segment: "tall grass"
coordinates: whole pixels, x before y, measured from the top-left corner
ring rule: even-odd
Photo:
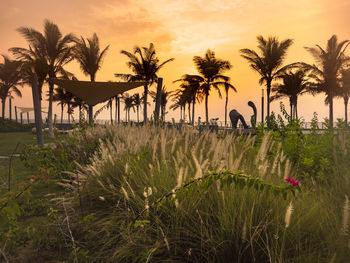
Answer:
[[[281,145],[268,133],[259,141],[254,137],[229,134],[201,133],[191,129],[181,131],[150,126],[137,127],[110,126],[91,130],[90,136],[107,138],[100,142],[100,146],[88,165],[79,165],[79,169],[70,175],[75,179],[73,185],[66,183],[67,187],[73,190],[70,205],[80,216],[89,220],[78,220],[73,230],[76,239],[88,249],[91,261],[122,262],[331,262],[343,262],[349,252],[348,221],[348,198],[343,196],[349,191],[348,173],[333,179],[332,185],[308,181],[301,185],[302,191],[293,196],[274,195],[270,191],[245,187],[239,187],[235,184],[224,185],[218,180],[206,187],[202,187],[198,184],[176,195],[171,195],[158,205],[153,205],[160,198],[175,191],[191,180],[203,177],[211,171],[242,170],[245,174],[260,178],[266,182],[276,185],[283,185],[286,177],[298,178],[292,163],[285,157]],[[338,160],[343,160],[346,153],[337,151]],[[340,140],[347,140],[346,135]]]

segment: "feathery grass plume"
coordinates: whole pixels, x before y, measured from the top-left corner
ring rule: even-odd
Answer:
[[[173,139],[173,141],[171,149],[171,154],[173,154],[175,150],[177,143],[177,138],[176,135]]]
[[[129,196],[127,192],[123,186],[122,185],[121,189],[125,197],[129,202],[129,199],[130,201]]]
[[[292,214],[293,210],[293,206],[292,201],[291,201],[286,211],[285,218],[285,228],[288,228],[290,224]]]
[[[183,180],[183,168],[182,166],[179,170],[177,178],[177,184],[176,188],[180,188],[182,184]]]
[[[162,130],[160,136],[160,143],[162,158],[164,161],[166,158],[166,137],[165,132],[166,131]]]
[[[290,172],[291,164],[289,160],[287,160],[285,164],[284,174],[283,179],[287,179],[285,178],[290,177]]]
[[[258,165],[260,161],[264,159],[266,155],[266,154],[269,149],[271,138],[272,137],[270,133],[267,133],[263,138],[262,142],[257,155],[256,158],[255,164]]]
[[[192,152],[192,157],[196,167],[196,172],[194,177],[195,179],[203,177],[201,176],[203,175],[201,166],[198,161],[196,157],[194,152]]]
[[[168,240],[165,235],[163,229],[159,226],[161,233],[163,237],[163,239],[166,245],[168,251],[170,251],[170,248]]]
[[[133,189],[129,183],[126,177],[124,175],[123,178],[124,180],[131,192],[133,197],[135,197],[135,193]]]
[[[348,235],[349,216],[349,199],[347,195],[345,195],[345,198],[343,208],[342,226],[341,230],[341,234],[344,235]]]

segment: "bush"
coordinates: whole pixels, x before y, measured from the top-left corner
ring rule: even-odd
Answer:
[[[35,126],[32,124],[21,124],[11,120],[2,118],[0,116],[0,132],[20,132],[31,131],[31,129]]]

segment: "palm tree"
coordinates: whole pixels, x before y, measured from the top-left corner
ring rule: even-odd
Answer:
[[[99,40],[95,32],[92,38],[88,38],[85,40],[82,36],[81,39],[76,41],[76,45],[75,45],[73,53],[74,53],[74,57],[79,63],[81,69],[85,75],[89,75],[91,82],[95,82],[96,73],[100,68],[102,64],[103,58],[105,56],[109,46],[105,47],[101,53],[100,50]],[[93,115],[92,106],[89,106],[89,122],[92,122]]]
[[[315,59],[317,64],[311,65],[304,63],[300,63],[311,72],[310,76],[315,82],[315,86],[314,90],[318,93],[326,93],[326,103],[329,103],[329,115],[330,127],[333,128],[333,98],[339,94],[340,81],[341,75],[341,71],[346,63],[350,60],[346,57],[345,52],[350,42],[346,40],[339,42],[337,37],[338,36],[334,35],[328,40],[326,49],[324,49],[317,44],[315,48],[313,47],[305,47],[306,50],[312,54]]]
[[[229,89],[231,89],[236,92],[237,92],[236,88],[231,84],[229,83],[230,79],[227,77],[226,81],[223,83],[221,84],[224,86],[225,90],[226,97],[225,104],[225,128],[227,125],[227,113],[228,97]]]
[[[140,97],[139,93],[137,93],[132,96],[133,100],[133,105],[136,106],[137,116],[137,122],[139,122],[139,109],[141,106],[143,99],[144,98]]]
[[[350,96],[350,68],[349,68],[345,70],[342,70],[341,79],[341,83],[340,96],[343,97],[344,101],[345,111],[345,121],[347,124],[348,120],[348,110],[347,110],[349,98]]]
[[[42,57],[46,60],[48,68],[48,76],[51,78],[56,78],[56,74],[59,72],[63,73],[64,70],[63,67],[72,60],[72,47],[69,45],[74,42],[75,38],[73,34],[68,34],[63,36],[57,25],[52,22],[48,20],[44,20],[44,34],[32,28],[24,27],[20,27],[18,30],[25,38],[29,43],[32,49],[38,53],[41,53],[36,55]],[[52,117],[53,110],[52,106],[53,98],[54,84],[49,80],[49,106],[48,113],[49,133],[49,137],[54,138]]]
[[[183,94],[183,90],[177,90],[173,95],[173,100],[174,104],[172,104],[169,108],[173,110],[180,108],[180,122],[185,119],[184,118],[183,109],[185,109],[186,103],[185,96]]]
[[[55,88],[55,92],[53,96],[53,101],[56,102],[58,101],[59,103],[57,104],[61,105],[61,124],[63,121],[63,112],[65,104],[68,107],[67,114],[71,107],[72,106],[74,106],[74,95],[60,87]],[[68,121],[70,124],[70,114],[68,114]]]
[[[201,76],[197,76],[203,78],[203,81],[201,87],[205,96],[206,123],[209,124],[208,109],[208,99],[210,91],[213,86],[219,93],[220,98],[221,94],[218,84],[226,80],[226,77],[222,76],[221,73],[231,68],[231,65],[229,61],[218,59],[215,57],[215,53],[209,49],[208,49],[204,57],[196,56],[193,59],[194,62],[198,71]]]
[[[271,101],[282,98],[288,97],[290,102],[290,116],[291,120],[298,118],[297,111],[297,104],[298,96],[308,92],[311,92],[310,88],[312,84],[308,81],[307,76],[305,70],[300,69],[295,72],[290,71],[284,73],[279,76],[283,83],[274,85],[271,91],[275,94],[270,97]]]
[[[156,52],[153,43],[150,43],[149,47],[143,47],[141,48],[137,46],[134,49],[133,53],[123,50],[120,53],[126,55],[129,59],[127,66],[132,70],[133,74],[122,74],[116,73],[115,76],[122,78],[128,81],[143,81],[147,82],[144,86],[143,102],[144,104],[144,122],[148,121],[147,120],[147,106],[148,102],[147,98],[148,94],[148,89],[153,83],[157,82],[158,78],[157,74],[162,67],[167,63],[174,60],[174,58],[169,59],[161,63],[160,63],[158,58],[156,56]]]
[[[126,121],[129,122],[130,122],[130,109],[132,108],[134,111],[133,97],[131,96],[127,93],[123,93],[122,98],[124,102],[124,107],[126,114]]]
[[[196,101],[201,102],[203,98],[203,93],[201,87],[201,83],[203,82],[203,78],[199,76],[195,75],[194,75],[184,74],[181,79],[176,80],[173,82],[181,82],[180,87],[183,91],[183,96],[186,98],[185,101],[189,101],[189,103],[192,103],[192,126],[194,123],[194,119],[195,107]]]
[[[174,92],[168,91],[167,91],[165,86],[163,86],[161,90],[160,97],[161,95],[161,114],[163,122],[165,119],[165,114],[166,106],[168,102],[170,95]],[[153,91],[151,91],[149,92],[155,103],[156,100],[157,94],[157,93]]]
[[[17,96],[21,97],[22,95],[18,87],[18,85],[22,84],[20,68],[21,68],[21,64],[19,61],[11,60],[7,57],[3,56],[4,60],[4,63],[0,63],[0,97],[2,104],[2,118],[6,117],[5,116],[5,106],[6,100],[11,94],[9,93],[14,92]]]
[[[267,119],[270,115],[270,94],[272,85],[272,81],[283,71],[292,66],[293,65],[288,65],[282,68],[282,65],[288,49],[293,43],[293,39],[287,39],[280,42],[276,37],[270,37],[266,39],[262,36],[257,36],[258,44],[258,48],[260,51],[260,55],[253,50],[249,49],[241,49],[242,57],[246,59],[250,63],[250,67],[255,71],[259,73],[261,77],[259,81],[260,85],[264,83],[266,84],[267,98]]]

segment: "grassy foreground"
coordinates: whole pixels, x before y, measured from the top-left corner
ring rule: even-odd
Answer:
[[[153,127],[132,127],[108,126],[87,129],[58,140],[55,147],[43,149],[32,147],[23,152],[22,158],[28,167],[36,159],[37,176],[33,178],[33,185],[19,198],[15,199],[16,192],[1,199],[6,208],[1,211],[1,247],[4,255],[19,262],[26,246],[36,255],[46,255],[42,260],[47,262],[54,259],[72,262],[346,262],[349,251],[349,161],[350,139],[347,131],[322,135],[313,134],[304,136],[292,128],[283,132],[261,133],[254,137],[204,132],[200,134],[194,130],[178,130]],[[38,197],[35,187],[45,181],[55,183],[61,188],[51,189],[50,195]],[[294,186],[284,180],[287,176],[299,181],[299,185]]]

